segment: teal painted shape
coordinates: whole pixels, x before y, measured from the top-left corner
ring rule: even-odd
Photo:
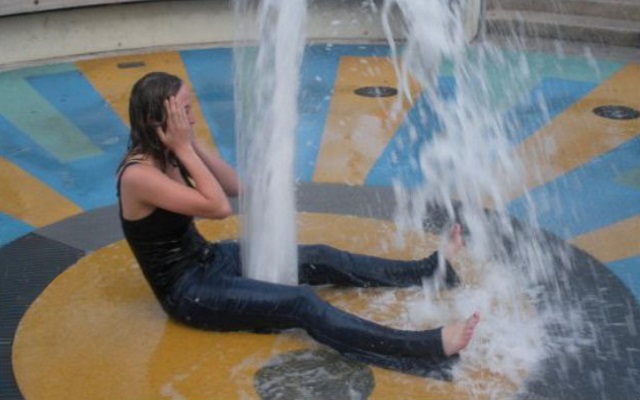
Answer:
[[[556,54],[528,52],[530,53],[524,53],[531,71],[533,73],[547,78],[551,77],[561,79],[597,83],[601,82],[609,78],[615,73],[622,68],[625,64],[621,62],[594,59],[585,54],[585,57],[571,56],[560,56]],[[514,56],[521,53],[510,53]]]
[[[476,84],[464,85],[460,87],[472,87],[485,92],[479,98],[484,100],[498,111],[504,111],[518,103],[544,80],[550,78],[597,84],[609,78],[623,67],[625,63],[603,60],[597,60],[587,55],[583,56],[560,56],[556,54],[545,53],[490,50],[480,47],[472,47],[466,52],[464,61],[467,65],[468,78]],[[453,76],[456,65],[450,60],[443,60],[438,73],[442,76]]]
[[[494,98],[499,102],[495,104],[501,109],[513,106],[516,101],[521,101],[519,96],[528,96],[531,90],[545,80],[552,79],[598,84],[609,78],[624,66],[624,63],[597,60],[586,57],[566,56],[561,58],[556,54],[538,53],[505,52],[503,56],[508,67],[501,66],[497,63],[491,63],[489,67],[488,80]],[[505,96],[505,92],[510,95]]]
[[[89,138],[36,91],[29,83],[27,79],[33,76],[42,76],[76,70],[72,64],[61,64],[59,65],[6,72],[0,74],[0,114],[60,162],[65,163],[102,154],[102,150],[93,143]]]

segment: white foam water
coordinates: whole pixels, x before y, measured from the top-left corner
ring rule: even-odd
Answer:
[[[408,185],[398,178],[393,184],[397,205],[395,221],[401,232],[422,232],[434,205],[452,220],[459,220],[466,229],[466,253],[471,261],[459,269],[466,284],[444,295],[432,282],[425,283],[422,291],[408,298],[407,313],[394,324],[408,329],[446,324],[466,318],[474,311],[481,311],[481,322],[472,341],[454,372],[456,387],[467,391],[469,398],[502,399],[527,388],[522,383],[538,370],[550,353],[569,352],[581,345],[583,326],[580,309],[557,306],[568,291],[562,270],[572,267],[566,252],[560,245],[551,245],[538,230],[533,216],[526,221],[526,229],[516,228],[506,209],[513,193],[526,193],[523,164],[516,156],[508,132],[514,122],[503,118],[502,104],[513,104],[526,90],[520,80],[530,72],[525,57],[513,59],[487,44],[467,45],[459,8],[463,2],[444,0],[385,0],[379,11],[371,1],[371,8],[380,15],[398,77],[398,105],[391,113],[399,110],[401,102],[409,98],[410,78],[421,85],[424,102],[414,104],[421,122],[411,124],[404,148],[420,146],[417,158],[408,162],[415,165],[423,176],[421,183]],[[306,2],[265,0],[257,11],[259,44],[257,48],[236,46],[236,108],[241,172],[244,182],[241,204],[243,217],[243,260],[247,275],[258,279],[295,284],[295,204],[293,194],[293,139],[296,117],[297,76],[304,43]],[[443,96],[438,80],[442,75],[450,75],[455,84],[451,95]],[[437,129],[427,141],[422,137],[429,118],[435,118]],[[247,15],[251,1],[236,1],[237,14]],[[385,296],[374,303],[377,308],[384,307],[385,299],[392,305],[396,296]],[[251,22],[237,25],[241,32],[252,30]],[[489,74],[499,75],[502,85],[495,85]],[[398,26],[404,43],[401,47],[396,37]],[[561,330],[561,335],[551,335],[550,327]],[[530,216],[536,215],[533,203],[529,201]],[[540,108],[545,109],[544,99],[540,99]],[[407,163],[406,157],[394,158]]]
[[[240,38],[253,29],[253,24],[258,25],[258,43],[257,50],[249,46],[245,40],[244,46],[236,46],[235,90],[239,163],[243,184],[240,203],[242,218],[242,255],[244,275],[259,280],[293,285],[298,283],[294,183],[294,154],[297,119],[298,76],[305,42],[306,1],[264,0],[259,3],[256,21],[251,20],[236,24]],[[240,0],[235,3],[236,16],[240,19],[254,16],[251,0]]]
[[[466,252],[472,261],[470,271],[462,271],[468,282],[445,301],[432,283],[425,284],[422,296],[409,303],[409,320],[434,326],[465,318],[475,311],[480,311],[481,322],[461,364],[455,370],[456,386],[467,389],[470,398],[506,398],[509,391],[521,386],[528,375],[534,374],[551,352],[563,351],[580,343],[583,328],[579,310],[559,307],[560,299],[567,291],[563,286],[562,270],[571,267],[566,251],[558,246],[553,249],[539,232],[532,217],[527,222],[528,229],[516,229],[506,209],[512,193],[526,193],[524,164],[516,156],[508,134],[509,121],[502,117],[503,110],[496,106],[496,97],[516,99],[523,93],[518,80],[529,72],[524,57],[515,64],[506,59],[503,53],[485,43],[468,46],[461,21],[458,1],[385,0],[380,12],[397,73],[401,97],[409,98],[409,82],[412,78],[422,86],[425,102],[418,104],[421,122],[410,127],[411,135],[404,147],[421,146],[417,159],[412,161],[418,166],[422,179],[421,183],[409,185],[398,178],[393,183],[398,205],[395,220],[401,231],[422,231],[434,207],[446,213],[449,220],[461,222],[466,229]],[[452,95],[443,96],[437,80],[448,69],[455,84]],[[423,140],[425,122],[430,118],[437,118],[437,129],[430,140]],[[501,85],[498,93],[492,85],[489,69],[511,85]],[[563,326],[563,340],[549,334],[549,326]],[[403,46],[399,48],[397,34],[390,27],[399,25],[395,21],[400,21]],[[558,287],[554,293],[542,292],[542,283]],[[481,383],[473,371],[488,371],[489,375]],[[530,214],[535,216],[533,203],[529,202]]]

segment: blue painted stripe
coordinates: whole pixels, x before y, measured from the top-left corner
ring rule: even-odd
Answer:
[[[111,107],[79,71],[69,71],[54,74],[32,77],[27,80],[41,95],[95,144],[103,151],[95,156],[77,159],[70,162],[58,164],[57,168],[50,171],[66,180],[55,188],[81,207],[87,210],[111,204],[115,201],[114,173],[125,151],[128,138],[128,130]],[[69,185],[70,180],[74,185]]]
[[[324,128],[334,88],[340,56],[334,49],[323,46],[312,46],[306,49],[302,62],[299,101],[299,121],[297,130],[296,149],[296,178],[303,181],[312,181],[317,158],[321,145]]]
[[[425,103],[424,99],[420,99],[408,115],[406,120],[400,127],[393,140],[367,176],[366,185],[390,185],[393,178],[410,187],[424,183],[417,165],[418,151],[425,139],[429,139],[437,126],[437,122],[429,127],[428,122],[436,119],[431,107]],[[520,142],[541,128],[556,116],[589,93],[597,85],[587,82],[580,82],[554,78],[546,79],[533,89],[529,95],[524,98],[522,102],[507,112],[505,116],[506,128],[506,134],[515,144]],[[440,76],[438,84],[442,100],[451,100],[455,95],[455,83],[452,77]],[[409,125],[413,125],[420,130],[419,138],[416,143],[411,143],[409,137]],[[419,118],[420,113],[424,114],[427,118]],[[423,121],[427,121],[427,127]]]
[[[594,83],[552,78],[545,78],[517,105],[506,113],[504,120],[506,124],[507,135],[514,144],[518,144],[550,122],[555,117],[592,91],[598,85]]]
[[[324,129],[330,106],[331,98],[334,92],[338,66],[341,57],[386,57],[390,54],[387,46],[373,45],[313,45],[306,47],[302,62],[300,82],[299,107],[299,118],[296,137],[296,180],[307,181],[312,181],[319,150],[322,142]]]
[[[534,207],[532,214],[541,227],[565,239],[577,236],[624,220],[640,214],[640,190],[620,182],[616,179],[640,167],[640,136],[637,136],[609,152],[543,186],[534,189],[530,194]],[[528,209],[524,195],[509,205],[509,212],[517,218],[526,218]]]
[[[37,76],[28,78],[29,83],[59,112],[75,125],[87,137],[102,150],[107,153],[116,153],[120,156],[129,136],[128,130],[119,117],[101,95],[79,71],[69,71],[61,73]]]
[[[233,50],[228,48],[185,50],[180,53],[197,99],[216,146],[222,158],[232,165],[236,166],[235,114],[234,93]]]
[[[67,163],[63,163],[54,157],[21,131],[0,114],[0,154],[50,187],[82,208],[87,210],[115,203],[115,170],[120,159],[106,152],[104,156],[87,158]]]
[[[34,227],[14,218],[8,214],[0,212],[0,247],[34,230]]]
[[[420,150],[425,142],[431,140],[434,132],[440,130],[440,123],[432,108],[429,104],[426,95],[421,95],[416,102],[373,167],[369,172],[365,181],[365,185],[380,186],[390,186],[395,179],[408,188],[424,184],[424,178],[418,164]],[[455,94],[455,80],[451,77],[440,76],[438,80],[438,97],[444,101],[453,101]],[[416,129],[417,134],[413,139],[411,129]]]
[[[39,94],[22,74],[2,74],[0,78],[0,113],[8,120],[59,160],[64,162],[95,155],[100,153],[100,149],[93,145],[79,129],[71,123],[62,115],[45,99]]]
[[[60,193],[64,192],[65,186],[73,186],[64,183],[65,179],[55,172],[62,169],[62,163],[51,155],[38,144],[12,124],[2,115],[0,115],[0,154],[24,170],[50,186],[54,190]]]
[[[609,263],[607,265],[614,274],[628,287],[640,305],[640,256],[639,256],[629,258]]]
[[[381,57],[389,55],[387,46],[349,45],[313,45],[307,47],[303,56],[300,83],[300,106],[296,140],[296,177],[302,180],[311,180],[321,140],[331,95],[334,87],[335,73],[340,57],[345,56]],[[222,157],[233,166],[237,165],[236,152],[234,94],[234,67],[233,50],[228,48],[185,50],[180,53],[202,111],[217,147]]]

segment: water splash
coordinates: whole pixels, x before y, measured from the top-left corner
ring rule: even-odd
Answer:
[[[245,276],[265,281],[289,284],[298,284],[294,184],[294,135],[297,122],[297,103],[299,72],[304,46],[307,5],[305,1],[264,0],[258,5],[257,18],[259,41],[257,49],[247,46],[245,33],[251,31],[252,21],[238,23],[238,37],[245,38],[244,45],[235,47],[236,76],[235,81],[238,148],[240,170],[243,181],[241,198],[242,222],[242,257]],[[235,3],[236,16],[240,19],[250,17],[254,14],[251,0],[240,0]]]
[[[578,303],[565,301],[569,290],[565,272],[572,268],[567,247],[551,244],[536,226],[534,204],[528,200],[530,218],[524,226],[514,222],[507,212],[507,207],[514,193],[526,193],[525,176],[536,171],[526,171],[522,161],[515,155],[510,130],[514,122],[502,117],[502,111],[495,103],[495,97],[517,99],[523,91],[518,78],[530,72],[524,57],[511,64],[504,54],[486,43],[469,46],[466,42],[460,16],[459,2],[439,1],[386,0],[381,9],[382,21],[397,72],[401,97],[409,98],[410,80],[418,82],[423,89],[421,101],[416,102],[420,121],[409,121],[410,138],[405,147],[420,147],[415,163],[419,168],[419,179],[408,180],[397,177],[393,184],[397,202],[396,223],[403,231],[421,231],[434,209],[446,214],[449,221],[459,221],[466,229],[467,252],[472,260],[466,286],[444,302],[441,294],[430,284],[425,285],[422,298],[409,304],[410,319],[431,322],[434,326],[465,317],[478,309],[483,317],[474,340],[466,351],[465,362],[457,369],[456,382],[474,397],[502,398],[505,394],[491,384],[479,384],[472,371],[484,370],[515,387],[521,387],[528,374],[534,374],[551,352],[568,352],[588,339]],[[454,83],[453,94],[443,95],[438,77],[449,74]],[[509,85],[495,85],[489,75],[498,73]],[[422,128],[428,124],[437,127],[430,134]],[[401,50],[397,44],[399,36],[404,42]],[[400,33],[392,30],[400,21]],[[432,134],[428,141],[423,137]],[[553,335],[559,330],[563,335]]]
[[[457,387],[467,391],[470,398],[505,398],[515,391],[526,392],[530,376],[549,373],[550,366],[544,362],[552,357],[560,363],[552,372],[569,385],[567,366],[579,358],[580,348],[597,342],[596,328],[585,322],[582,306],[594,299],[575,299],[570,286],[571,256],[569,248],[543,233],[536,224],[536,206],[527,195],[529,176],[542,176],[537,166],[525,166],[513,150],[519,121],[505,117],[505,106],[517,103],[528,90],[526,80],[532,72],[522,52],[506,53],[485,43],[468,46],[460,15],[460,1],[385,0],[379,12],[398,77],[399,99],[389,118],[396,118],[402,102],[411,101],[409,90],[414,82],[422,86],[422,94],[414,106],[418,120],[407,120],[410,136],[397,149],[420,148],[408,163],[416,166],[418,178],[399,177],[392,183],[398,206],[394,222],[403,231],[422,232],[434,209],[465,226],[469,262],[459,267],[466,285],[445,295],[430,283],[407,300],[407,313],[394,325],[409,329],[441,325],[464,318],[479,309],[483,319],[472,342],[454,373]],[[293,284],[298,280],[290,272],[284,278],[272,274],[295,265],[294,258],[281,244],[295,244],[293,191],[276,189],[275,181],[293,185],[290,143],[281,138],[272,141],[264,132],[272,132],[276,127],[295,128],[295,95],[298,89],[297,74],[302,51],[305,8],[298,3],[284,13],[284,2],[266,1],[258,12],[260,43],[258,48],[236,47],[236,105],[240,135],[241,172],[247,186],[243,195],[245,263],[249,277]],[[511,219],[507,209],[514,196],[523,196],[528,207],[524,224]],[[275,225],[287,220],[283,234],[273,234]],[[544,113],[549,109],[541,96],[536,106]],[[449,78],[452,87],[443,87],[442,76]],[[558,207],[553,198],[541,206]],[[250,8],[245,1],[237,9],[244,12]],[[394,158],[407,162],[404,153]],[[263,268],[265,258],[269,260],[269,268]],[[483,379],[478,380],[478,371],[483,371]],[[385,297],[374,305],[383,306]],[[293,46],[284,46],[297,37]],[[286,47],[294,52],[281,53]]]

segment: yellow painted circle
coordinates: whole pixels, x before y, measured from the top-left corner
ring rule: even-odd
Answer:
[[[256,399],[254,376],[258,369],[276,355],[289,351],[317,347],[316,343],[301,333],[293,332],[278,334],[222,333],[200,331],[176,324],[167,318],[151,293],[126,243],[120,241],[86,256],[55,279],[37,299],[24,316],[17,330],[13,346],[13,368],[20,390],[27,400],[48,400],[84,398],[97,399]],[[326,214],[300,214],[298,227],[300,243],[324,243],[355,252],[401,259],[413,259],[428,256],[437,246],[437,238],[431,235],[407,235],[399,246],[394,225],[387,221]],[[439,382],[372,367],[376,383],[370,399],[411,399],[470,398],[470,394],[452,382]],[[380,289],[322,289],[322,297],[358,314],[380,293]],[[238,237],[237,219],[232,218],[225,221],[203,221],[197,225],[206,238],[212,241]],[[483,371],[477,371],[478,385],[497,385],[497,391],[510,396],[517,388]],[[371,318],[383,322],[389,315],[378,315]],[[407,289],[397,291],[400,300]]]

